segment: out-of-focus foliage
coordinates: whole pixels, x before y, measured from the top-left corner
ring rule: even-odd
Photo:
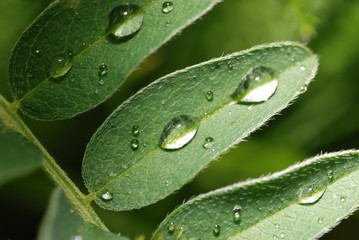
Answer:
[[[185,199],[248,178],[252,178],[286,168],[293,163],[321,152],[337,151],[343,149],[358,148],[359,120],[359,67],[359,32],[356,28],[359,24],[359,2],[351,0],[328,1],[324,0],[224,0],[210,12],[168,43],[153,55],[149,57],[110,100],[92,111],[70,120],[49,123],[37,122],[24,118],[35,134],[59,163],[80,186],[82,186],[80,171],[81,161],[85,146],[92,134],[113,109],[138,90],[159,77],[178,69],[229,53],[248,48],[261,43],[285,40],[308,42],[309,47],[320,56],[320,67],[316,79],[299,99],[266,127],[249,138],[201,173],[197,178],[177,193],[158,203],[140,210],[120,213],[115,213],[103,210],[97,210],[111,230],[133,237],[142,232],[148,237],[165,216]],[[0,228],[0,238],[23,239],[26,233],[26,239],[34,238],[49,195],[50,183],[41,173],[37,173],[4,186],[0,190],[0,212],[9,215]],[[24,29],[46,5],[49,0],[0,0],[0,26],[2,30],[0,37],[0,93],[8,96],[6,67],[11,48]],[[321,239],[356,239],[356,227],[359,222],[359,218],[351,217]],[[36,185],[36,194],[28,189]],[[18,231],[19,227],[26,231]],[[26,205],[22,199],[27,199]]]

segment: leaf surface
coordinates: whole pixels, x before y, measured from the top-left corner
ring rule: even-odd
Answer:
[[[26,138],[18,132],[7,129],[0,121],[0,186],[8,181],[9,181],[22,176],[38,168],[41,164],[42,157],[42,153],[39,148],[32,143]]]
[[[304,240],[317,238],[325,233],[357,208],[359,201],[358,189],[359,185],[359,151],[345,151],[315,157],[273,175],[232,185],[197,197],[182,205],[168,216],[161,224],[154,234],[153,239],[269,239],[287,239]],[[214,225],[219,225],[220,232],[215,234],[213,230]],[[235,217],[236,209],[239,214],[239,218]]]
[[[97,239],[106,240],[128,240],[128,238],[119,236],[105,231],[99,228],[91,223],[87,222],[83,222],[82,218],[72,209],[66,198],[60,188],[56,188],[51,197],[49,205],[46,213],[42,222],[38,236],[37,240],[61,240],[65,239],[74,240],[99,240]]]
[[[21,111],[32,118],[46,120],[66,119],[90,109],[102,102],[111,95],[142,60],[175,34],[210,9],[218,0],[191,1],[183,0],[176,1],[171,12],[163,13],[162,8],[163,0],[134,0],[130,3],[139,6],[141,10],[128,20],[116,26],[125,26],[123,31],[131,31],[134,24],[138,24],[138,14],[143,14],[143,24],[139,30],[128,36],[116,39],[109,33],[113,30],[108,24],[112,21],[109,17],[112,10],[116,7],[129,2],[122,0],[98,0],[94,1],[80,0],[58,0],[49,6],[24,33],[13,50],[9,67],[9,76],[10,86],[15,100],[19,102]],[[106,66],[106,73],[101,74],[102,66]]]
[[[296,43],[285,42],[259,46],[193,66],[161,78],[140,91],[127,101],[118,107],[93,136],[86,150],[83,165],[83,177],[90,192],[95,195],[95,201],[102,207],[118,211],[141,207],[157,201],[178,189],[196,175],[203,167],[233,146],[264,123],[272,116],[282,109],[301,92],[315,75],[317,67],[316,57],[305,47]],[[236,104],[231,96],[237,96],[239,83],[243,83],[246,75],[258,66],[262,69],[272,69],[278,82],[278,88],[268,101],[256,104]],[[174,118],[177,125],[185,119],[197,119],[199,128],[193,139],[181,148],[173,150],[162,149],[159,141],[163,139],[162,130],[175,125],[167,123]],[[132,129],[138,125],[139,134],[133,134]],[[213,139],[209,148],[206,144],[209,137]],[[137,150],[132,149],[134,141],[137,141]],[[214,94],[208,101],[208,90]],[[189,132],[194,130],[182,123]]]

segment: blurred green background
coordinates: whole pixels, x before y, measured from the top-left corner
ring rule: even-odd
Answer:
[[[323,0],[224,0],[211,11],[145,60],[110,100],[91,111],[69,120],[53,122],[39,122],[23,117],[37,137],[84,192],[83,182],[80,174],[82,157],[87,142],[101,123],[119,104],[141,88],[159,77],[178,69],[229,53],[245,49],[263,43],[285,40],[293,40],[308,43],[309,47],[320,56],[320,68],[317,76],[306,92],[291,106],[247,139],[199,174],[195,179],[176,193],[157,203],[139,210],[116,213],[95,208],[108,226],[114,232],[133,237],[139,234],[145,234],[147,239],[164,217],[178,205],[196,195],[249,178],[254,178],[283,169],[297,162],[320,153],[354,148],[358,148],[359,124],[359,1],[351,0],[327,1]],[[35,239],[40,222],[45,210],[50,193],[54,186],[40,170],[0,188],[0,239]],[[11,50],[16,41],[24,30],[42,10],[49,4],[51,0],[0,0],[0,93],[10,100],[10,95],[7,84],[7,65]],[[357,229],[359,218],[354,215],[320,239],[357,239]]]

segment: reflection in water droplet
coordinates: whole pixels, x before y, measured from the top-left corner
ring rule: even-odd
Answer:
[[[176,229],[176,225],[172,222],[170,222],[167,228],[169,233],[172,234]]]
[[[58,55],[51,60],[50,65],[49,72],[52,78],[57,78],[65,75],[71,69],[72,65],[72,61],[64,55]]]
[[[321,191],[313,192],[312,188],[309,188],[309,192],[312,192],[307,197],[305,197],[298,202],[301,205],[312,205],[318,202],[323,196],[326,190],[327,189],[325,189]]]
[[[343,197],[340,197],[340,202],[344,202],[345,201],[345,197],[341,196]]]
[[[321,217],[318,218],[318,223],[322,223],[323,222],[323,218]]]
[[[162,12],[164,13],[168,13],[172,11],[174,7],[173,4],[173,2],[169,1],[167,1],[163,3],[162,8]]]
[[[107,201],[109,201],[113,199],[113,197],[111,193],[107,191],[108,192],[103,193],[101,196],[102,200]]]
[[[143,22],[144,15],[141,8],[137,5],[133,4],[123,4],[114,8],[111,12],[109,16],[109,30],[114,37],[119,38],[132,35],[133,34],[140,30]]]
[[[181,115],[174,118],[167,123],[164,127],[161,134],[159,141],[159,146],[163,149],[177,149],[181,148],[191,141],[194,137],[196,133],[199,126],[199,122],[198,119],[189,115]]]
[[[212,137],[209,137],[205,138],[205,141],[203,145],[203,148],[208,149],[213,149],[214,147],[214,143],[215,145],[214,139]]]
[[[250,103],[252,102],[254,103],[267,101],[275,92],[278,86],[278,82],[275,75],[275,71],[269,67],[259,66],[261,67],[256,67],[249,70],[243,78],[234,93],[231,95],[234,100],[238,102]]]
[[[139,127],[138,125],[134,125],[132,128],[132,131],[131,132],[134,137],[137,137],[138,136],[140,132]]]
[[[233,217],[234,222],[238,224],[240,222],[241,218],[241,206],[237,205],[235,207],[234,205],[233,212],[234,216]]]
[[[133,150],[137,150],[139,146],[139,141],[137,139],[133,139],[130,144],[130,145]]]
[[[101,77],[101,78],[105,76],[108,72],[108,66],[106,64],[102,63],[99,68],[99,77]]]
[[[208,101],[212,101],[213,99],[213,92],[211,91],[207,91],[205,95],[205,97],[207,100]]]
[[[216,224],[216,225],[213,226],[213,232],[214,236],[219,236],[220,232],[220,226]]]

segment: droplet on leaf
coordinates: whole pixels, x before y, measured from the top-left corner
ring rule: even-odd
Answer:
[[[135,150],[137,150],[139,146],[139,141],[137,139],[133,139],[130,144],[132,149]]]
[[[214,147],[214,143],[215,145],[214,139],[212,137],[209,137],[205,138],[205,141],[203,145],[203,148],[208,149],[213,149]]]
[[[325,188],[324,190],[311,193],[307,196],[302,199],[298,202],[301,205],[312,205],[318,202],[323,196],[326,190]],[[311,187],[309,190],[309,191],[313,191]]]
[[[139,127],[138,125],[134,125],[132,128],[132,131],[131,132],[134,137],[137,137],[138,136],[140,132]]]
[[[109,201],[113,199],[113,195],[109,192],[108,191],[104,193],[101,195],[102,200],[107,201]]]
[[[213,232],[214,236],[219,236],[220,232],[220,226],[216,224],[216,225],[213,226]]]
[[[206,100],[208,101],[212,101],[213,99],[213,92],[211,91],[207,91],[205,95]]]
[[[174,9],[173,2],[169,1],[167,1],[163,3],[162,8],[162,12],[165,13],[169,13]]]
[[[172,222],[170,222],[167,228],[169,233],[171,234],[175,231],[176,227],[176,225]]]
[[[70,61],[70,59],[64,55],[58,55],[51,60],[50,65],[49,72],[52,78],[57,78],[63,76],[67,73],[68,73],[72,66],[72,61]]]

